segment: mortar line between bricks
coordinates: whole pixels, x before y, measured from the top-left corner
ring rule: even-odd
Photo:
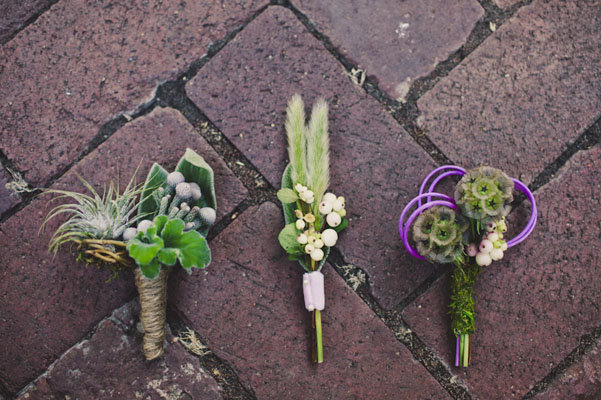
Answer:
[[[14,32],[6,38],[0,43],[0,47],[11,41],[15,37],[22,31],[32,24],[43,14],[60,0],[51,0],[48,4],[39,10],[32,16],[22,23],[20,27]]]
[[[222,394],[225,400],[254,400],[257,398],[253,390],[243,385],[234,368],[215,354],[206,344],[205,340],[194,330],[190,328],[189,322],[176,310],[169,308],[167,317],[169,326],[171,327],[174,336],[179,336],[179,334],[189,330],[193,332],[206,347],[208,351],[203,355],[196,354],[187,349],[188,353],[197,358],[201,366],[208,373],[213,377],[224,391]]]
[[[48,187],[59,179],[74,166],[86,156],[107,140],[118,130],[126,124],[153,111],[156,106],[157,98],[157,92],[163,83],[159,83],[153,91],[154,94],[150,100],[137,106],[132,113],[122,112],[110,119],[100,127],[98,132],[76,159],[46,180],[42,188]],[[200,58],[192,62],[186,71],[179,76],[175,81],[185,81],[196,75],[199,69],[209,61],[242,30],[266,9],[266,5],[255,12],[247,21],[228,33],[223,39],[216,40],[208,46],[206,54]],[[42,191],[36,190],[23,196],[21,201],[0,215],[0,225],[15,214],[31,203],[32,199]],[[0,157],[0,164],[13,163],[5,156],[2,160]],[[14,170],[22,175],[22,171],[15,169]]]
[[[557,365],[523,397],[524,400],[529,399],[546,390],[550,384],[554,383],[569,367],[581,361],[588,352],[592,350],[596,342],[601,336],[601,326],[598,326],[589,333],[581,336],[578,346],[577,346]]]

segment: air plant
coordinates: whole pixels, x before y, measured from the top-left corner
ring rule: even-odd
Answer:
[[[288,254],[289,259],[298,261],[306,272],[303,276],[303,290],[306,309],[313,313],[314,336],[313,361],[319,363],[323,362],[323,353],[321,313],[325,306],[324,283],[323,275],[320,271],[325,262],[331,247],[335,245],[338,239],[338,233],[347,227],[345,198],[326,192],[330,182],[329,160],[328,105],[322,98],[314,104],[308,126],[305,125],[304,105],[300,96],[294,95],[288,105],[285,127],[287,132],[289,161],[282,178],[282,187],[277,194],[283,206],[286,226],[282,230],[278,237],[280,244]]]

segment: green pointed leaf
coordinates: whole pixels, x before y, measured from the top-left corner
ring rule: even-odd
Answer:
[[[158,274],[161,267],[161,265],[159,261],[155,259],[149,264],[141,265],[140,264],[140,268],[141,270],[143,275],[147,278],[151,279],[155,278]]]
[[[168,172],[158,164],[154,163],[146,179],[141,197],[141,201],[138,210],[138,214],[141,215],[148,214],[151,219],[158,209],[158,205],[152,196],[152,193],[160,187],[166,185],[166,181]]]
[[[177,261],[177,256],[178,254],[176,249],[170,248],[162,248],[158,253],[158,260],[163,264],[169,266],[173,266]]]
[[[186,269],[193,267],[200,268],[204,268],[210,263],[211,259],[210,249],[209,248],[206,239],[196,231],[188,231],[182,235],[176,244],[178,254],[178,258],[182,267]]]
[[[217,208],[216,199],[214,188],[214,177],[212,169],[200,155],[188,148],[176,167],[176,171],[182,172],[187,182],[193,182],[198,184],[201,189],[202,197],[199,201],[190,204],[191,207],[196,205],[202,208],[207,206],[215,209]]]
[[[162,237],[167,248],[172,247],[177,247],[178,242],[182,236],[182,234],[185,224],[182,219],[172,219],[167,222],[162,233]]]
[[[280,244],[288,254],[294,254],[301,253],[302,249],[297,241],[297,236],[300,234],[294,223],[290,223],[285,226],[278,235],[278,239]]]
[[[278,199],[284,204],[293,203],[297,201],[298,200],[298,196],[294,190],[292,189],[287,188],[283,188],[278,191],[277,194]]]
[[[282,205],[283,207],[285,222],[287,224],[294,222],[296,219],[294,212],[297,206],[293,203],[283,203]],[[292,168],[290,164],[288,164],[285,169],[282,178],[282,189],[293,189],[293,183],[291,175],[292,171]]]

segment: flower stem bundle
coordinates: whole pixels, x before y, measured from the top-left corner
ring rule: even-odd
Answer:
[[[162,355],[165,333],[167,290],[167,280],[170,269],[177,264],[190,274],[192,268],[204,268],[210,263],[211,255],[206,239],[209,228],[216,220],[216,205],[212,168],[197,154],[188,148],[174,171],[169,173],[158,164],[153,165],[143,186],[134,185],[134,176],[122,194],[112,183],[102,197],[85,180],[80,179],[92,195],[59,190],[49,190],[48,193],[57,194],[59,198],[70,198],[75,202],[61,205],[50,211],[42,227],[51,219],[62,214],[68,215],[67,221],[60,225],[50,241],[50,249],[56,252],[61,245],[71,242],[77,245],[78,259],[111,269],[115,278],[120,269],[133,268],[141,305],[141,321],[145,331],[143,342],[144,354],[149,361]]]
[[[450,263],[455,265],[451,275],[451,297],[449,307],[451,318],[451,327],[456,338],[456,353],[455,366],[468,367],[470,358],[470,337],[475,331],[475,315],[474,286],[477,278],[482,269],[503,258],[505,251],[524,240],[533,230],[537,220],[537,212],[536,203],[530,190],[520,181],[510,178],[500,170],[488,167],[481,167],[468,171],[456,166],[443,166],[432,171],[425,179],[420,188],[418,196],[409,202],[403,211],[399,220],[399,233],[408,252],[415,257],[435,263]],[[526,195],[532,206],[531,217],[523,231],[508,242],[504,236],[507,230],[505,217],[510,213],[514,187]],[[441,193],[435,192],[436,185],[443,179],[454,175],[463,176],[456,187],[453,198]],[[417,205],[416,210],[409,214],[410,209]],[[411,237],[414,247],[410,242]]]
[[[306,310],[312,312],[313,342],[313,362],[323,363],[322,312],[325,306],[324,281],[321,271],[330,250],[338,241],[338,233],[348,226],[345,198],[326,192],[330,182],[329,163],[328,109],[326,101],[320,99],[314,104],[308,126],[305,123],[304,105],[299,95],[294,95],[288,105],[285,127],[287,132],[289,161],[282,178],[282,187],[277,194],[283,206],[285,220],[286,224],[278,236],[280,244],[288,254],[289,259],[298,261],[305,271],[302,282]]]

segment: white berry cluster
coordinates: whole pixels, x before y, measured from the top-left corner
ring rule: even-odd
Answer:
[[[154,191],[152,195],[158,207],[157,215],[167,215],[169,219],[182,219],[185,223],[185,230],[195,230],[204,225],[211,225],[215,223],[216,217],[216,211],[210,207],[205,207],[201,208],[197,206],[190,207],[189,203],[195,202],[201,199],[202,195],[199,185],[193,182],[186,182],[183,173],[175,171],[167,175],[167,187],[161,187]],[[127,241],[133,238],[140,231],[145,232],[153,223],[149,220],[143,220],[138,223],[137,228],[129,227],[123,234],[123,239]]]
[[[475,257],[476,263],[480,266],[489,266],[494,261],[500,260],[502,259],[507,248],[507,244],[505,240],[503,240],[503,235],[507,230],[504,216],[502,219],[496,222],[490,221],[486,225],[487,234],[484,235],[478,247],[475,243],[468,244],[466,252],[471,257]]]
[[[322,201],[319,205],[319,211],[321,214],[326,216],[326,221],[329,226],[333,227],[337,227],[342,222],[342,218],[346,216],[345,204],[345,200],[343,196],[336,197],[336,195],[332,193],[326,193],[323,197]]]
[[[302,185],[298,183],[298,184],[295,185],[295,189],[297,192],[300,199],[304,202],[308,204],[312,204],[315,200],[315,196],[313,191],[309,190],[307,187]]]

